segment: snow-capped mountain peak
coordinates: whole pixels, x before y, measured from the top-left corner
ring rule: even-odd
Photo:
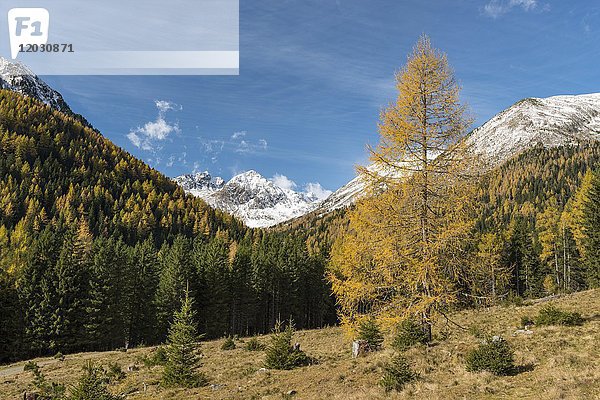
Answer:
[[[489,165],[495,166],[520,153],[539,144],[548,147],[559,146],[589,140],[600,140],[600,93],[593,94],[556,96],[547,98],[528,98],[520,101],[495,116],[483,125],[472,132],[466,139],[476,153],[480,154]],[[366,186],[361,177],[358,176],[332,194],[319,206],[318,211],[324,213],[351,205],[364,194]]]
[[[600,93],[579,95],[565,95],[546,98],[530,98],[524,99],[498,114],[480,127],[474,130],[467,140],[472,144],[474,150],[492,164],[496,165],[513,156],[538,144],[549,147],[575,143],[584,140],[600,140]]]
[[[202,197],[202,193],[209,194],[221,189],[225,183],[223,179],[219,177],[213,178],[208,171],[204,171],[193,174],[186,174],[177,177],[173,180],[185,190],[197,196]]]
[[[0,56],[0,88],[11,90],[36,99],[60,111],[67,113],[72,112],[60,93],[53,89],[31,71],[24,65],[18,62],[12,62]]]
[[[286,188],[279,187],[273,180],[267,179],[253,169],[239,174],[235,176],[225,183],[221,178],[214,178],[207,172],[179,176],[173,180],[191,194],[204,199],[211,206],[230,213],[240,218],[250,227],[265,227],[272,226],[307,213],[317,207],[321,199],[313,193],[302,193]]]

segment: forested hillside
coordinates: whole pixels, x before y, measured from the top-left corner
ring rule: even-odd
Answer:
[[[300,327],[315,327],[335,320],[329,293],[323,280],[325,257],[317,252],[309,254],[302,235],[290,237],[249,230],[234,218],[208,207],[203,201],[187,195],[166,177],[130,155],[79,121],[30,98],[2,90],[0,98],[0,360],[63,351],[105,349],[163,341],[174,310],[178,308],[183,290],[188,284],[196,300],[201,329],[209,338],[229,333],[255,333],[268,331],[280,316],[293,316]]]

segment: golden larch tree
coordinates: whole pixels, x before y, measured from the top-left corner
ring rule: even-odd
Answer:
[[[466,115],[466,109],[459,101],[460,88],[447,61],[446,55],[433,48],[428,37],[421,36],[405,66],[396,76],[397,100],[382,111],[379,126],[380,143],[370,150],[371,166],[358,168],[359,174],[367,184],[369,194],[349,213],[350,222],[346,233],[336,242],[332,251],[330,279],[339,304],[339,312],[343,324],[352,328],[368,315],[375,315],[382,324],[394,324],[407,317],[420,318],[426,333],[431,337],[431,325],[435,316],[456,301],[462,274],[466,271],[474,221],[473,212],[474,187],[470,184],[473,160],[470,156],[464,138],[471,121]]]

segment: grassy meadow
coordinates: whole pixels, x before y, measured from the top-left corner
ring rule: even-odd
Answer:
[[[141,359],[155,351],[154,347],[138,348],[123,352],[84,353],[68,355],[62,361],[54,358],[40,358],[35,360],[48,380],[69,385],[76,381],[86,360],[92,360],[101,364],[118,363],[126,373],[125,378],[109,386],[113,393],[126,394],[128,399],[341,399],[506,399],[600,399],[600,290],[590,290],[522,306],[502,306],[454,313],[450,318],[465,329],[440,321],[435,327],[435,341],[428,346],[421,345],[407,350],[405,356],[420,377],[401,391],[386,393],[379,385],[383,366],[393,354],[387,340],[383,350],[353,360],[350,353],[350,341],[338,327],[296,332],[294,339],[308,355],[317,359],[317,364],[288,371],[267,370],[263,368],[264,352],[245,350],[246,338],[237,340],[234,350],[220,350],[224,339],[202,343],[202,370],[210,384],[198,389],[164,389],[159,385],[162,366],[145,366]],[[517,371],[509,376],[495,376],[489,373],[466,372],[464,358],[467,351],[476,347],[479,341],[473,334],[478,332],[485,332],[505,337],[514,348]],[[579,311],[587,321],[582,326],[568,327],[558,326],[532,327],[532,335],[514,334],[522,316],[534,316],[540,308],[549,303],[568,311]],[[33,374],[23,371],[25,361],[0,367],[0,399],[18,399],[25,390],[32,389]],[[267,345],[269,336],[259,336],[258,340]]]

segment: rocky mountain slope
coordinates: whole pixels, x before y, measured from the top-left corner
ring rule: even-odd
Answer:
[[[546,98],[528,98],[520,101],[497,115],[480,127],[474,130],[467,140],[473,145],[474,150],[495,166],[500,164],[507,159],[539,144],[545,147],[555,147],[567,144],[571,144],[581,141],[600,139],[600,93],[593,94],[562,96],[557,96]]]
[[[317,207],[321,200],[312,193],[302,193],[277,186],[274,182],[265,178],[255,171],[251,170],[235,176],[230,181],[226,182],[221,178],[214,178],[207,172],[183,175],[173,179],[187,192],[203,199],[211,206],[232,214],[240,218],[250,227],[268,227],[308,213]]]
[[[498,114],[470,134],[467,139],[474,151],[482,156],[492,166],[499,165],[524,151],[539,145],[549,148],[591,140],[600,140],[600,93],[579,95],[557,96],[546,98],[530,98],[524,99]],[[350,205],[364,192],[364,184],[358,176],[329,196],[317,209],[321,212],[327,212]]]
[[[16,62],[12,62],[0,56],[0,88],[14,91],[30,97],[35,98],[52,107],[67,114],[71,114],[72,112],[60,93],[53,89],[37,76],[23,64]]]

